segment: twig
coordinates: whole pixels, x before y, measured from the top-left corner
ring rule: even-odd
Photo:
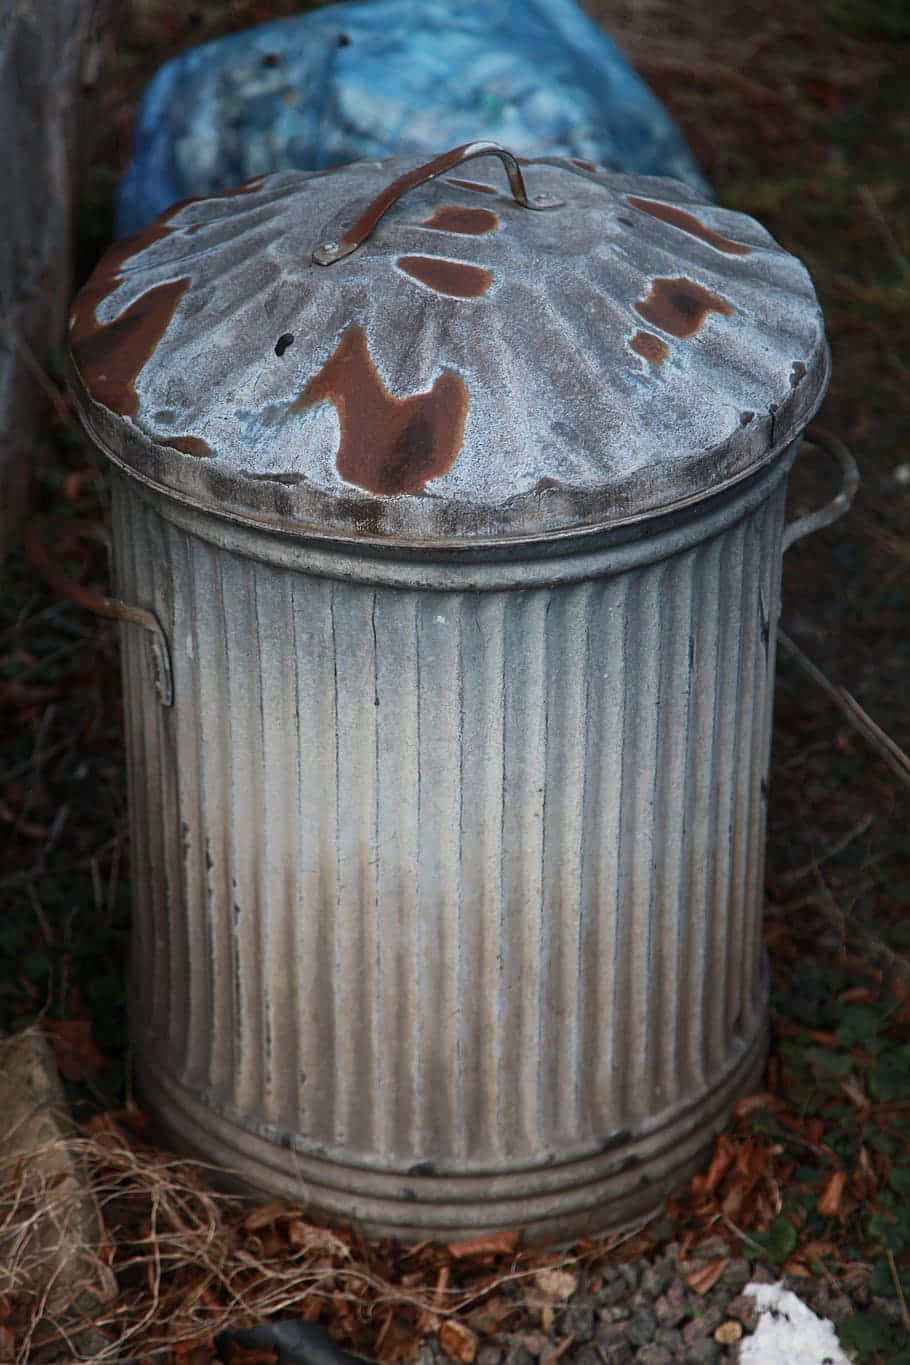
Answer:
[[[838,707],[853,727],[879,755],[888,767],[910,788],[910,758],[881,727],[876,724],[845,687],[832,683],[783,630],[779,628],[778,639],[784,650],[830,698]]]
[[[18,351],[32,377],[50,400],[59,419],[67,425],[72,424],[74,419],[63,394],[50,378],[28,343],[11,320],[7,317],[0,318],[0,322],[14,346]]]
[[[859,185],[858,190],[858,195],[863,205],[878,228],[883,241],[899,272],[906,278],[910,278],[910,263],[904,255],[892,231],[872,190],[867,185]]]
[[[875,821],[875,814],[867,813],[845,835],[807,863],[781,874],[780,880],[787,884],[791,884],[818,870],[823,863],[838,855],[857,839],[866,833]]]
[[[897,1269],[893,1252],[890,1248],[886,1248],[886,1254],[893,1283],[900,1306],[902,1319],[905,1331],[910,1339],[910,1316]]]

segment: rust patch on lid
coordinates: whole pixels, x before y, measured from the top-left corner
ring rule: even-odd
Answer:
[[[213,456],[215,452],[211,448],[206,441],[201,438],[190,436],[179,436],[174,438],[159,441],[162,444],[174,448],[182,452],[198,458],[208,458]]]
[[[495,231],[499,225],[499,218],[495,213],[487,209],[461,205],[445,205],[438,207],[431,217],[425,221],[424,226],[454,233],[476,235],[484,235]]]
[[[735,311],[727,302],[701,285],[685,277],[653,279],[647,299],[636,301],[635,309],[647,321],[661,330],[679,338],[692,337],[700,328],[709,312],[714,312],[729,315]]]
[[[707,226],[692,214],[675,206],[627,195],[627,202],[637,209],[703,240],[717,249],[728,254],[743,255],[752,254],[753,248],[723,236]]]
[[[570,158],[571,163],[580,169],[593,173],[598,173],[598,167],[590,161],[577,158]]]
[[[807,371],[805,364],[799,361],[793,361],[790,376],[790,384],[795,389],[805,376]]]
[[[450,370],[443,371],[429,391],[400,399],[388,392],[372,360],[363,326],[354,325],[345,332],[335,351],[309,383],[289,410],[292,415],[327,399],[334,405],[340,426],[340,440],[336,461],[341,478],[367,491],[382,496],[421,492],[428,481],[442,477],[454,464],[462,445],[470,395],[462,377]]]
[[[667,358],[669,351],[667,344],[660,338],[651,333],[639,331],[631,338],[630,345],[635,352],[653,364],[659,364]]]
[[[498,191],[491,185],[479,182],[451,177],[446,177],[446,183],[466,190],[493,195],[497,195]]]
[[[92,397],[112,410],[123,415],[135,416],[140,406],[135,386],[137,377],[161,341],[190,282],[188,277],[153,286],[109,323],[101,324],[96,320],[96,307],[110,291],[107,287],[99,294],[86,286],[77,303],[70,334],[70,344],[74,361]]]
[[[397,258],[396,264],[405,273],[416,279],[422,284],[440,294],[462,298],[478,298],[488,290],[492,282],[492,273],[480,267],[443,258],[418,255],[408,255]]]
[[[92,396],[109,408],[124,415],[134,416],[140,406],[134,382],[163,335],[189,282],[187,278],[166,282],[149,290],[109,323],[101,325],[97,318],[97,308],[123,282],[125,265],[143,250],[175,231],[168,219],[184,205],[178,204],[167,210],[167,216],[156,219],[139,233],[121,240],[110,247],[74,300],[70,325],[69,342],[74,362]]]

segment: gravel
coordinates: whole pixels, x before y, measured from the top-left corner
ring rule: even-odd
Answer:
[[[481,1344],[474,1365],[611,1365],[717,1365],[739,1361],[741,1346],[756,1332],[760,1317],[753,1296],[744,1292],[746,1285],[783,1282],[821,1318],[829,1318],[837,1329],[853,1312],[868,1306],[880,1308],[890,1317],[900,1306],[870,1296],[867,1273],[861,1268],[835,1283],[782,1276],[779,1269],[740,1257],[729,1257],[729,1246],[720,1238],[700,1245],[697,1254],[681,1261],[678,1246],[670,1244],[661,1256],[632,1263],[605,1263],[590,1266],[577,1291],[556,1313],[549,1335],[540,1331],[540,1323],[533,1312],[521,1331],[502,1332]],[[713,1287],[702,1295],[687,1286],[686,1277],[718,1258],[730,1258]]]

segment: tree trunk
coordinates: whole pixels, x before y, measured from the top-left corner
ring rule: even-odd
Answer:
[[[100,0],[0,0],[0,127],[3,131],[3,156],[0,165],[0,560],[16,542],[26,510],[32,448],[49,403],[44,373],[48,350],[61,343],[70,289],[72,188],[75,165],[83,56]]]

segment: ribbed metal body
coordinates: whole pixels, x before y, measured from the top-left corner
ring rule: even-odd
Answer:
[[[141,1082],[157,1114],[183,1145],[232,1168],[254,1186],[287,1195],[376,1232],[445,1236],[519,1224],[540,1238],[624,1225],[654,1207],[711,1142],[735,1096],[757,1082],[763,1058],[766,998],[760,943],[766,788],[785,490],[794,445],[758,476],[697,508],[617,531],[534,546],[443,555],[309,543],[209,516],[116,475],[115,573],[120,594],[154,609],[172,646],[174,707],[157,704],[142,631],[123,632],[134,894],[132,1029]]]

